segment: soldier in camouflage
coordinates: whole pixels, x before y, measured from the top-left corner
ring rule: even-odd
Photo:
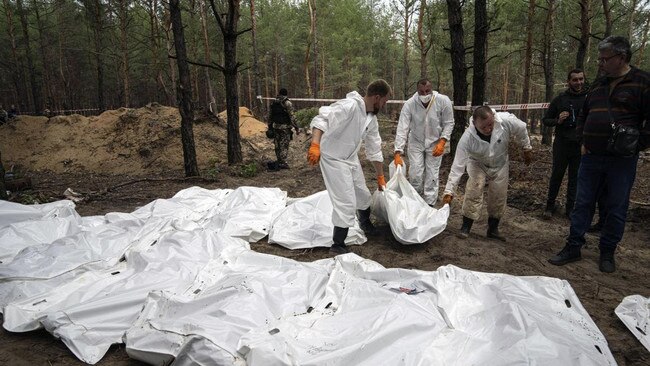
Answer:
[[[274,133],[275,151],[277,161],[275,165],[275,169],[288,169],[289,167],[287,160],[290,140],[292,139],[292,129],[293,127],[298,135],[300,131],[296,123],[291,101],[287,98],[288,92],[284,87],[279,92],[279,94],[270,106],[269,121],[269,129],[272,129]]]

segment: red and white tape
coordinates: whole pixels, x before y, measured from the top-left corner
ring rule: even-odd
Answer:
[[[519,110],[540,109],[545,109],[549,107],[549,103],[530,103],[528,104],[512,104],[494,105],[490,105],[491,108],[498,111]],[[458,107],[454,107],[454,109],[459,110],[466,110],[466,111],[470,110],[475,107],[469,106]]]
[[[490,107],[498,111],[519,110],[545,109],[549,107],[549,103],[543,103],[514,104],[490,105]],[[305,98],[290,98],[291,101],[317,102],[326,103],[332,103],[337,101],[339,99],[327,99]],[[468,105],[464,106],[454,107],[455,110],[463,110],[468,111],[475,107]],[[390,100],[386,103],[391,104],[403,104],[406,100]],[[264,97],[258,96],[258,99],[267,100],[273,100],[276,98],[268,97]]]

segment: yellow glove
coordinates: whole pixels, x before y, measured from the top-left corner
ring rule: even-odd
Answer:
[[[445,138],[441,138],[435,146],[432,152],[432,155],[435,157],[441,156],[444,152],[445,145],[447,140]]]
[[[532,161],[532,150],[524,150],[523,153],[524,162],[526,165],[530,165]]]
[[[383,191],[383,190],[386,185],[386,183],[384,175],[378,175],[377,178],[378,185],[378,189],[379,191]]]
[[[445,194],[443,197],[443,204],[450,204],[453,198],[454,197],[450,194]]]
[[[317,165],[319,163],[320,157],[320,146],[317,142],[312,142],[308,151],[308,154],[307,159],[309,164],[313,166]]]
[[[403,166],[403,161],[401,157],[401,153],[399,152],[395,152],[394,155],[394,161],[396,166],[401,165],[399,166]]]

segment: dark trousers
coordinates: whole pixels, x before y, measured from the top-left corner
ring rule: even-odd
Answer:
[[[546,209],[555,210],[555,202],[559,192],[565,172],[568,170],[568,179],[566,201],[566,214],[570,213],[574,205],[576,197],[578,172],[581,157],[580,152],[580,145],[575,141],[568,141],[561,137],[556,137],[553,146],[553,163],[547,198],[547,204]]]
[[[581,163],[578,174],[578,186],[575,206],[571,214],[571,224],[567,244],[580,247],[585,244],[585,233],[591,224],[596,202],[603,203],[604,220],[600,238],[600,252],[613,252],[623,236],[629,203],[630,194],[636,175],[638,156],[627,158],[608,156],[598,156],[591,154],[582,155]]]

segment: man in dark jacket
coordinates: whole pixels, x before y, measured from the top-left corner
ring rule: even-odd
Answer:
[[[609,36],[598,44],[598,59],[599,71],[604,76],[595,82],[588,94],[578,121],[576,130],[581,146],[582,157],[578,177],[578,187],[575,206],[571,214],[570,232],[564,248],[555,256],[549,259],[550,264],[562,265],[582,259],[580,249],[585,243],[585,234],[591,222],[596,201],[602,195],[604,217],[599,246],[600,251],[599,268],[602,272],[610,273],[615,271],[614,253],[624,233],[630,194],[636,176],[638,152],[650,147],[650,123],[646,123],[650,116],[650,74],[630,65],[632,53],[629,42],[626,38],[618,36]],[[638,145],[628,153],[614,152],[607,147],[616,126],[623,126],[634,129],[638,132]],[[606,191],[601,193],[606,185]]]
[[[283,88],[279,90],[279,94],[270,106],[269,119],[269,130],[273,131],[275,146],[275,152],[277,160],[273,167],[273,170],[290,168],[287,161],[289,145],[292,135],[292,126],[299,135],[299,129],[295,121],[292,104],[288,97],[287,89]]]
[[[565,173],[568,167],[568,180],[565,213],[568,217],[574,205],[577,186],[577,178],[580,161],[580,145],[576,136],[576,124],[578,116],[583,106],[586,95],[584,71],[580,69],[574,69],[569,72],[567,77],[568,89],[553,99],[543,119],[545,126],[555,127],[555,137],[553,145],[553,166],[549,185],[546,208],[544,212],[544,217],[549,220],[556,210],[555,202]]]

